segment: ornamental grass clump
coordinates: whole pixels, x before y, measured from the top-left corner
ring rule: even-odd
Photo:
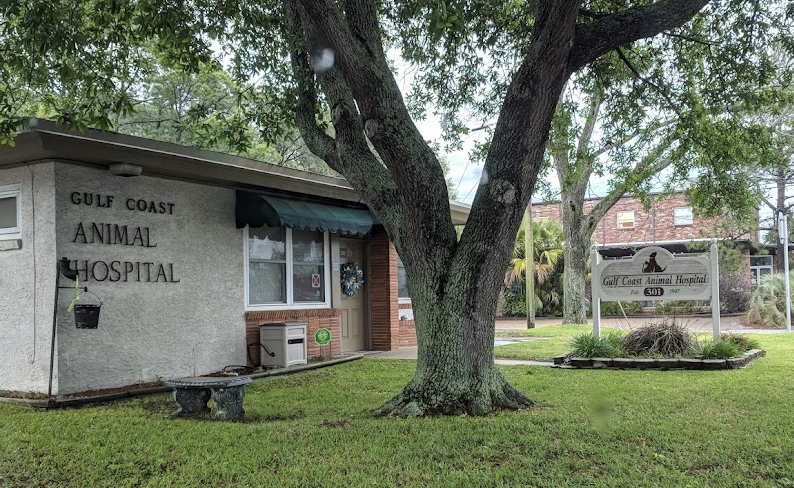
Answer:
[[[734,357],[741,356],[743,352],[737,344],[725,339],[721,339],[715,342],[707,341],[699,346],[699,355],[704,359],[728,359]]]
[[[665,357],[672,357],[684,355],[690,350],[693,344],[693,339],[686,327],[674,320],[666,319],[661,322],[649,324],[632,331],[622,341],[622,346],[628,354],[635,356],[648,355],[661,355]]]
[[[786,327],[786,316],[785,273],[775,273],[763,277],[758,285],[753,291],[750,306],[749,317],[751,320],[759,322],[767,326],[780,327]],[[790,281],[794,281],[794,271],[790,275]]]
[[[572,349],[568,356],[572,357],[580,357],[584,358],[601,357],[611,358],[624,356],[625,352],[621,345],[622,335],[616,332],[611,332],[599,338],[595,338],[591,333],[577,335],[572,339],[571,344]]]
[[[736,345],[742,353],[752,349],[760,349],[760,344],[758,340],[747,336],[742,334],[730,333],[726,333],[721,336],[721,339],[732,343]]]

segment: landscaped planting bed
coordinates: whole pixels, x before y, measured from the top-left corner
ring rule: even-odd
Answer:
[[[596,368],[601,369],[605,368],[622,369],[650,369],[669,370],[673,369],[690,370],[714,370],[735,369],[745,367],[766,354],[765,350],[753,349],[744,353],[741,357],[722,359],[683,358],[608,358],[596,357],[586,358],[563,355],[554,358],[554,367],[567,368]]]
[[[554,358],[554,366],[568,368],[661,369],[714,370],[743,368],[766,353],[758,347],[758,340],[745,335],[730,333],[722,335],[717,341],[699,338],[680,323],[670,319],[664,319],[632,330],[627,334],[616,331],[610,331],[597,338],[591,333],[575,335],[570,342],[571,352]]]

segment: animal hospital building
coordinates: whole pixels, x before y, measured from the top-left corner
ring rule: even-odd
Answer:
[[[35,120],[15,138],[15,145],[0,148],[0,391],[63,395],[216,372],[228,366],[266,364],[261,355],[274,353],[260,344],[266,336],[295,350],[302,361],[362,350],[391,350],[416,343],[412,317],[396,250],[382,226],[345,179],[313,174],[238,157],[113,133],[102,132],[72,133],[46,121]],[[457,225],[466,222],[469,206],[450,201],[452,219]]]

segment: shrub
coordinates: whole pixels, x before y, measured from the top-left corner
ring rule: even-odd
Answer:
[[[767,326],[782,327],[786,327],[785,306],[785,284],[784,273],[776,273],[765,276],[755,288],[752,294],[749,316],[751,320],[756,320]],[[790,273],[790,280],[794,284],[794,273]]]
[[[655,313],[659,315],[673,315],[690,314],[696,312],[696,302],[689,300],[687,301],[665,301],[655,306]]]
[[[728,333],[721,336],[721,340],[725,340],[734,344],[739,348],[740,352],[745,352],[751,349],[760,349],[760,344],[757,339],[748,337],[748,336],[741,334],[732,333]]]
[[[596,339],[591,333],[581,334],[574,337],[570,343],[572,349],[568,356],[589,358],[594,357],[608,357],[610,358],[624,356],[625,352],[621,346],[622,335],[615,332],[611,332]]]
[[[639,315],[642,311],[642,307],[641,303],[632,301],[633,302],[601,302],[601,316],[623,316],[623,311],[625,311],[626,315]],[[621,304],[623,308],[621,312]]]
[[[666,357],[672,357],[685,354],[690,349],[693,342],[689,331],[681,324],[673,320],[662,320],[664,321],[646,325],[634,330],[623,338],[622,346],[630,355],[660,354]]]
[[[508,316],[519,316],[524,317],[527,315],[526,302],[525,297],[519,294],[508,293],[506,289],[504,296],[504,300],[502,304],[502,312]]]
[[[736,313],[745,312],[750,308],[751,292],[750,282],[744,276],[736,274],[721,274],[719,278],[720,308],[722,313]]]
[[[699,348],[699,355],[706,359],[726,359],[734,357],[741,356],[742,352],[736,344],[728,340],[722,339],[716,342],[708,341],[703,343]]]

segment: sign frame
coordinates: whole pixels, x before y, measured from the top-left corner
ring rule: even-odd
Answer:
[[[592,252],[593,336],[600,338],[600,305],[601,299],[612,301],[655,301],[664,299],[685,300],[711,300],[714,341],[719,340],[719,284],[718,253],[716,244],[712,242],[709,259],[702,255],[688,255],[676,256],[660,246],[650,246],[639,250],[629,259],[602,260],[599,251],[594,247]]]

